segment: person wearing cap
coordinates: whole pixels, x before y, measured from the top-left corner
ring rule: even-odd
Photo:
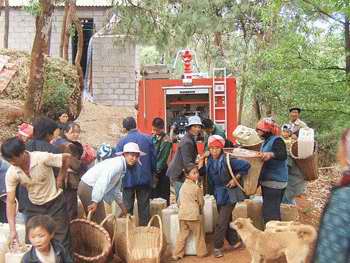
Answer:
[[[122,184],[125,173],[129,170],[139,165],[140,156],[144,154],[136,143],[129,142],[123,146],[123,151],[117,154],[117,157],[111,158],[98,163],[87,171],[82,177],[78,187],[78,195],[82,203],[86,213],[91,212],[93,213],[92,220],[100,224],[106,216],[104,202],[110,204],[115,200],[125,215],[128,211],[123,203],[122,192]]]
[[[228,158],[234,175],[236,179],[235,181],[229,171],[226,156],[223,151],[225,144],[225,139],[218,135],[213,135],[208,138],[209,156],[206,161],[204,158],[200,158],[199,164],[199,168],[205,169],[207,175],[209,180],[213,186],[214,190],[214,194],[219,214],[218,221],[215,227],[214,238],[214,257],[223,257],[223,247],[225,238],[232,247],[236,247],[238,244],[239,238],[235,230],[229,227],[229,225],[232,220],[232,212],[237,202],[243,201],[246,197],[242,189],[238,186],[237,181],[241,185],[243,185],[244,176],[248,173],[250,166],[249,162],[242,160],[238,160],[232,157]]]
[[[289,123],[291,126],[291,131],[295,140],[298,136],[299,130],[302,128],[306,128],[308,127],[306,123],[300,120],[300,118],[301,108],[297,107],[294,107],[289,109],[289,117],[290,121]]]
[[[196,142],[196,138],[200,133],[202,128],[202,124],[201,120],[199,116],[192,116],[188,118],[188,123],[186,127],[187,131],[185,135],[181,140],[177,147],[175,155],[171,162],[167,171],[167,176],[170,178],[171,182],[175,184],[176,197],[178,197],[180,189],[183,183],[185,178],[183,172],[184,169],[189,166],[196,163],[198,152]]]
[[[115,150],[111,145],[104,143],[99,146],[99,147],[96,154],[97,160],[98,162],[111,158],[115,156]]]
[[[135,195],[137,199],[139,220],[139,224],[143,226],[147,225],[150,218],[150,199],[152,190],[153,176],[156,172],[156,152],[151,137],[138,131],[136,127],[136,120],[132,117],[128,117],[123,120],[123,128],[127,131],[127,135],[119,141],[116,147],[116,152],[122,152],[125,144],[132,142],[136,143],[145,154],[146,155],[140,156],[140,164],[132,168],[127,170],[123,180],[123,200],[129,214],[133,214],[134,210]]]
[[[260,156],[264,164],[261,171],[259,180],[262,188],[263,203],[262,208],[264,223],[266,223],[272,220],[281,220],[280,206],[288,180],[287,153],[286,146],[283,140],[280,136],[280,129],[279,127],[272,118],[264,118],[257,123],[256,130],[261,139],[264,140],[260,152]]]

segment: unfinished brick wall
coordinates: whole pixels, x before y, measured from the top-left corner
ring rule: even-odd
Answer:
[[[93,93],[95,101],[106,105],[123,106],[131,106],[135,105],[136,99],[136,91],[135,93],[137,62],[137,56],[135,43],[130,40],[125,40],[123,37],[114,35],[106,35],[102,36],[94,37],[93,44],[92,69],[92,81]]]

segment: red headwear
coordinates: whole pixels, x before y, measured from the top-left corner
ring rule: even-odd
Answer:
[[[261,120],[257,123],[256,129],[267,133],[271,133],[274,135],[279,136],[280,134],[280,128],[276,122],[271,118],[265,118]]]
[[[212,147],[224,148],[225,144],[225,139],[218,135],[213,135],[208,138],[208,146],[209,148]]]
[[[33,133],[33,126],[30,124],[26,123],[22,123],[22,124],[18,126],[18,134],[26,137],[30,139],[31,137],[32,139]]]

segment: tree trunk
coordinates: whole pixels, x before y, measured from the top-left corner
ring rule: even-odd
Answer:
[[[84,88],[84,79],[83,70],[81,65],[81,61],[83,50],[84,43],[83,34],[83,29],[80,20],[77,15],[76,10],[76,1],[72,1],[71,15],[71,18],[77,31],[78,36],[77,51],[75,59],[75,66],[76,66],[79,78],[80,94],[79,100],[77,101],[78,111],[79,113],[81,109],[81,95]]]
[[[260,120],[262,116],[261,113],[260,104],[256,95],[255,95],[253,99],[253,107],[257,120]]]
[[[69,49],[70,29],[72,22],[72,10],[74,3],[72,6],[71,1],[69,1],[69,7],[67,15],[65,29],[63,45],[63,59],[67,60],[68,62]]]
[[[344,29],[345,35],[344,33],[345,39],[345,46],[346,64],[346,73],[349,78],[350,76],[350,32],[349,17],[347,14],[345,17]]]
[[[244,104],[244,100],[247,87],[246,70],[246,65],[244,61],[244,64],[242,68],[241,82],[240,89],[239,100],[238,117],[238,125],[242,123],[242,116]]]
[[[46,55],[50,55],[51,40],[52,32],[52,22],[51,20],[50,27],[48,34],[47,49],[46,47],[45,53]]]
[[[9,0],[5,0],[4,3],[5,1],[5,17],[4,34],[4,42],[3,44],[4,48],[8,48],[8,44],[9,30],[9,14],[10,10],[9,5]]]
[[[63,58],[63,54],[65,38],[66,33],[67,29],[66,25],[68,16],[69,8],[69,1],[67,0],[65,1],[64,14],[64,15],[62,24],[60,40],[59,55],[62,59]]]
[[[27,84],[27,93],[25,105],[25,112],[26,118],[30,118],[39,114],[42,106],[42,98],[44,78],[44,53],[47,48],[48,43],[48,39],[52,16],[54,8],[53,1],[51,0],[40,0],[41,12],[36,18],[36,32],[33,44],[31,55],[31,61],[29,73],[29,78]]]

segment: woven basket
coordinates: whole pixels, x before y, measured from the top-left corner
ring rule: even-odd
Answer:
[[[262,166],[263,166],[263,161],[258,156],[258,152],[245,149],[235,148],[229,149],[224,149],[225,152],[238,159],[242,159],[247,161],[249,162],[251,166],[249,170],[247,175],[244,177],[243,184],[243,189],[242,189],[246,195],[252,195],[256,193],[258,185],[258,182]]]
[[[106,217],[100,224],[109,234],[112,244],[112,252],[115,252],[115,248],[113,244],[114,244],[115,239],[116,235],[116,218],[114,215],[110,214],[106,216]]]
[[[118,248],[118,254],[125,262],[132,263],[159,263],[162,254],[165,249],[165,241],[163,237],[163,229],[161,220],[159,216],[155,214],[151,219],[146,227],[134,227],[134,225],[130,223],[130,219],[127,215],[126,228],[126,235],[121,235],[117,238]],[[158,222],[159,228],[152,226],[153,222],[156,218]]]
[[[242,148],[254,151],[260,151],[262,143],[257,143],[259,144],[249,145],[243,145],[241,146]]]
[[[315,150],[313,155],[305,159],[302,159],[298,158],[298,145],[297,141],[292,144],[290,152],[292,158],[295,160],[296,164],[299,168],[304,176],[305,180],[308,181],[312,181],[318,179],[318,154],[316,150]]]
[[[101,226],[90,220],[93,213],[89,212],[87,219],[76,219],[71,221],[70,225],[71,245],[75,261],[73,262],[84,263],[90,262],[99,263],[103,263],[107,262],[107,259],[110,254],[112,246],[110,237],[108,232]]]

